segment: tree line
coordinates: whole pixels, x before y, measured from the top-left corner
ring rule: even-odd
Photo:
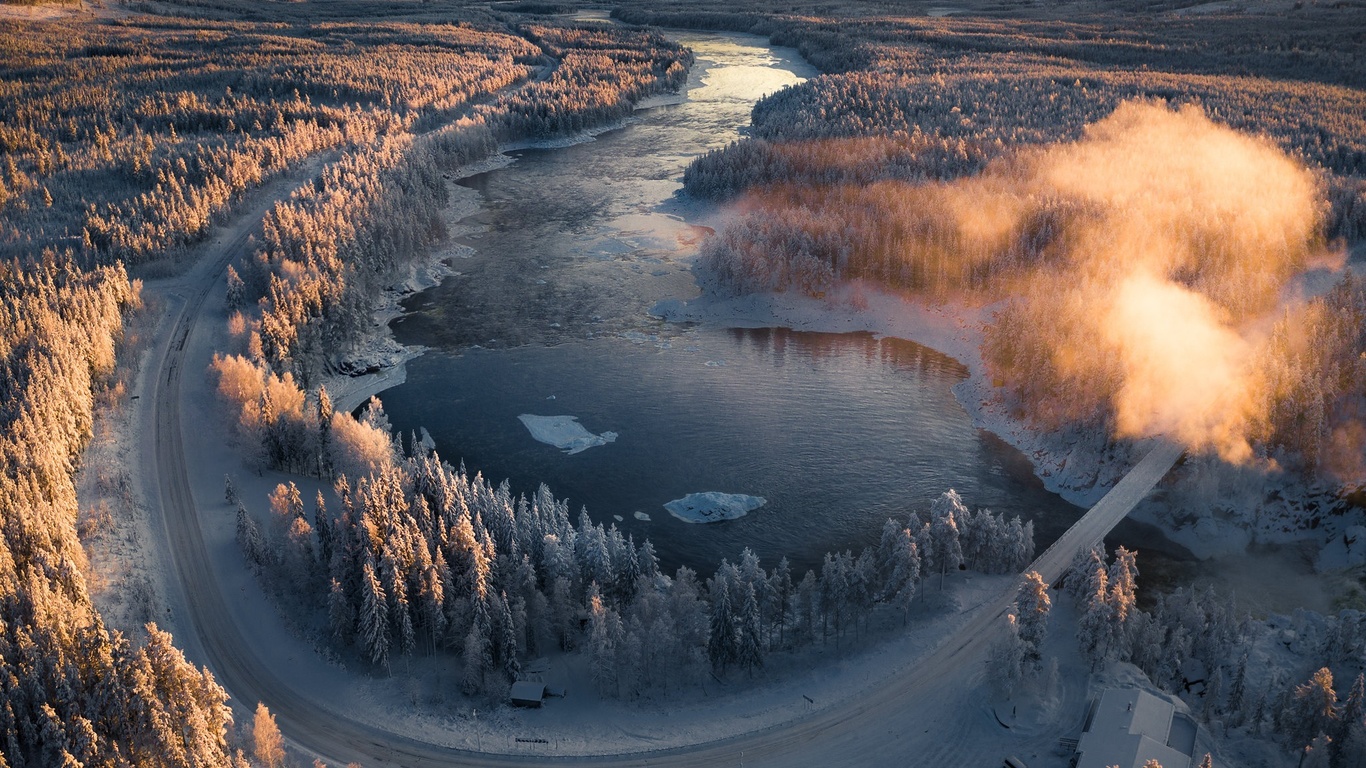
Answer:
[[[530,498],[453,467],[415,439],[405,454],[394,441],[369,474],[336,477],[332,502],[321,493],[308,505],[294,484],[279,485],[269,500],[269,522],[262,527],[239,501],[237,536],[246,558],[269,581],[290,585],[327,613],[331,636],[379,670],[388,671],[400,658],[451,652],[462,658],[461,686],[466,694],[502,697],[526,660],[554,649],[578,649],[588,657],[595,683],[604,697],[664,695],[728,670],[756,671],[769,655],[815,643],[841,645],[865,632],[876,606],[887,606],[906,618],[925,581],[965,568],[991,573],[1017,572],[1033,559],[1033,524],[967,508],[957,494],[948,490],[926,511],[887,521],[878,546],[826,555],[821,566],[797,578],[785,557],[770,570],[747,548],[736,563],[723,560],[708,580],[686,565],[671,575],[662,572],[652,544],[592,521],[584,509],[574,521],[568,506],[543,485]],[[374,400],[361,422],[387,436],[387,420]]]

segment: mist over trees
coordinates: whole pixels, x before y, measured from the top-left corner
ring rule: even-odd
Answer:
[[[1366,480],[1359,424],[1366,391],[1361,389],[1361,293],[1350,280],[1324,297],[1290,305],[1283,318],[1269,315],[1291,275],[1321,252],[1357,242],[1366,229],[1365,100],[1360,88],[1360,38],[1348,39],[1357,19],[1317,40],[1312,71],[1284,43],[1308,20],[1286,20],[1284,30],[1248,19],[1161,20],[1163,45],[1126,21],[871,19],[837,24],[814,19],[631,9],[617,14],[633,21],[710,25],[768,33],[775,43],[794,45],[825,74],[757,103],[750,137],[697,159],[686,172],[685,187],[694,197],[736,201],[742,211],[702,246],[699,276],[717,294],[789,291],[819,296],[852,280],[935,300],[966,296],[973,303],[1007,299],[987,330],[984,356],[1009,408],[1047,429],[1076,424],[1118,438],[1164,433],[1229,460],[1261,462],[1350,487]],[[1123,215],[1097,214],[1107,195],[1030,182],[1038,158],[1067,153],[1133,117],[1137,104],[1156,105],[1177,115],[1205,114],[1212,126],[1236,131],[1308,168],[1315,194],[1293,226],[1255,245],[1242,241],[1265,223],[1239,218],[1254,207],[1213,210],[1184,222],[1163,214],[1136,227],[1157,236],[1128,237]],[[1180,266],[1157,264],[1168,298],[1192,291],[1207,301],[1235,358],[1223,360],[1220,386],[1186,381],[1187,389],[1230,391],[1234,406],[1221,416],[1213,403],[1147,418],[1147,408],[1125,399],[1151,381],[1133,384],[1126,337],[1087,360],[1073,351],[1108,335],[1096,319],[1112,301],[1100,297],[1126,284],[1134,259],[1150,266],[1154,240],[1171,240]],[[1149,158],[1183,156],[1152,148],[1099,174],[1113,181]],[[1273,341],[1232,339],[1254,321],[1275,326]],[[1151,202],[1174,169],[1149,169]],[[1061,165],[1043,173],[1058,181],[1069,172]],[[1234,179],[1242,172],[1228,164],[1217,173]],[[1190,197],[1198,209],[1209,194]]]

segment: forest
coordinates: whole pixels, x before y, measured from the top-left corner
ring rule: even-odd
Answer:
[[[304,502],[293,483],[277,487],[262,527],[228,485],[243,554],[272,589],[294,582],[326,618],[325,633],[382,674],[408,655],[455,653],[463,665],[462,689],[476,696],[500,696],[526,659],[549,648],[582,648],[600,692],[609,697],[667,696],[714,674],[751,673],[775,653],[856,642],[876,610],[901,614],[960,566],[990,573],[1018,573],[1034,556],[1031,524],[969,508],[950,490],[930,507],[887,522],[877,547],[833,554],[798,578],[786,560],[764,567],[750,551],[704,578],[687,566],[665,575],[651,546],[572,512],[544,486],[528,499],[392,434],[377,401],[358,419],[334,411],[323,383],[370,331],[378,295],[439,240],[448,173],[513,141],[563,135],[625,119],[640,98],[680,87],[693,58],[654,30],[521,16],[564,12],[563,4],[515,3],[483,8],[293,4],[276,8],[202,0],[125,9],[98,19],[0,20],[0,322],[3,545],[0,564],[0,766],[247,765],[225,692],[152,624],[140,645],[105,627],[88,595],[74,478],[100,400],[110,399],[124,318],[141,304],[140,279],[177,273],[254,188],[290,172],[319,170],[268,214],[260,234],[227,274],[233,344],[211,366],[237,440],[255,465],[329,479],[335,493]],[[961,232],[952,188],[972,178],[1005,213],[1024,195],[1009,180],[1044,178],[1049,156],[1077,150],[1104,120],[1145,108],[1254,135],[1252,151],[1284,153],[1296,166],[1278,178],[1293,197],[1309,177],[1305,228],[1276,246],[1281,257],[1260,273],[1208,243],[1219,231],[1177,216],[1166,225],[1198,246],[1176,280],[1237,317],[1265,311],[1286,274],[1307,264],[1328,243],[1366,236],[1366,136],[1361,19],[1314,5],[1312,24],[1164,23],[1160,45],[1146,22],[842,19],[721,8],[617,11],[624,22],[756,31],[798,48],[824,75],[759,102],[750,138],[696,160],[683,180],[690,195],[723,202],[745,195],[752,211],[719,234],[703,255],[720,291],[820,290],[837,280],[866,279],[933,296],[1025,284],[1027,300],[1009,304],[987,340],[992,369],[1039,419],[1093,419],[1122,433],[1127,413],[1110,392],[1123,354],[1079,375],[1046,353],[1041,331],[1067,336],[1071,296],[1050,291],[1036,275],[1065,261],[1105,208],[1057,192],[1000,231]],[[1294,617],[1296,636],[1319,671],[1254,681],[1237,649],[1275,641],[1278,626],[1236,618],[1212,595],[1179,592],[1138,610],[1131,553],[1089,555],[1067,581],[1082,614],[1082,650],[1090,659],[1130,659],[1163,685],[1178,685],[1177,658],[1199,658],[1212,672],[1210,710],[1235,727],[1277,730],[1294,749],[1327,735],[1341,746],[1361,743],[1363,681],[1341,702],[1331,688],[1363,651],[1362,616]],[[1363,470],[1340,461],[1360,446],[1366,290],[1351,281],[1279,318],[1256,360],[1267,373],[1248,389],[1243,422],[1218,426],[1253,450],[1345,482]],[[1032,674],[1046,599],[1027,581],[1009,645],[993,660],[1011,681]],[[256,715],[257,757],[270,764],[278,750],[264,709]],[[1247,273],[1260,277],[1249,296],[1227,287]],[[1206,446],[1236,452],[1236,439]]]
[[[140,289],[120,265],[84,270],[71,258],[50,253],[37,263],[5,262],[0,288],[3,299],[0,428],[5,470],[0,476],[0,507],[4,522],[0,551],[0,743],[0,763],[10,766],[182,765],[245,766],[245,758],[230,749],[227,739],[232,720],[225,693],[210,673],[188,663],[167,634],[148,624],[146,642],[135,648],[120,632],[107,630],[86,592],[86,558],[77,531],[78,504],[73,476],[91,429],[96,392],[108,383],[120,339],[123,314],[137,306]]]
[[[623,118],[641,95],[678,86],[689,55],[656,33],[497,23],[483,14],[474,23],[267,23],[127,15],[105,23],[0,21],[0,148],[0,250],[3,254],[4,444],[4,586],[0,601],[0,684],[0,766],[247,765],[225,693],[209,673],[187,663],[168,635],[150,624],[139,647],[103,625],[88,596],[73,477],[91,432],[95,397],[109,387],[125,312],[138,306],[141,280],[130,279],[125,265],[148,277],[171,273],[253,188],[308,161],[321,162],[324,171],[271,214],[257,256],[249,253],[229,282],[243,311],[253,312],[250,372],[282,384],[310,377],[325,361],[317,353],[320,338],[342,346],[369,324],[366,307],[385,280],[440,235],[434,213],[445,199],[443,171],[490,154],[502,140],[553,135]],[[294,406],[289,387],[275,386],[281,407],[257,409],[275,435],[269,460],[286,467],[293,446],[278,428]],[[269,744],[274,719],[264,710],[256,714],[256,757],[277,755],[279,735]]]
[[[767,655],[818,643],[839,647],[849,633],[859,636],[877,605],[905,614],[935,576],[964,567],[986,573],[1018,573],[1034,558],[1033,523],[968,509],[957,494],[948,490],[927,510],[885,524],[879,544],[859,552],[827,553],[820,569],[796,576],[785,557],[769,571],[748,548],[737,563],[722,561],[708,580],[686,565],[671,575],[662,572],[652,544],[592,522],[584,509],[573,522],[568,505],[542,485],[530,499],[449,464],[415,440],[406,452],[390,432],[379,401],[373,399],[359,422],[372,440],[346,439],[335,434],[350,417],[335,415],[329,428],[321,413],[306,445],[332,455],[304,461],[307,466],[336,467],[372,448],[366,475],[336,477],[332,504],[319,492],[310,513],[296,485],[279,485],[269,499],[270,515],[265,531],[228,486],[229,499],[237,504],[237,543],[267,584],[325,608],[329,622],[323,632],[385,673],[402,656],[451,652],[461,655],[464,693],[500,700],[525,661],[553,650],[581,649],[591,660],[594,679],[602,696],[631,698],[697,686],[714,673],[761,668]]]

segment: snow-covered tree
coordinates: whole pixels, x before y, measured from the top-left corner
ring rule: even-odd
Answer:
[[[361,584],[362,588],[362,599],[361,610],[358,620],[358,632],[365,652],[371,663],[388,669],[390,641],[388,600],[372,563],[368,560],[363,567]]]
[[[708,583],[708,591],[711,601],[710,630],[708,644],[708,653],[713,667],[724,670],[731,662],[737,660],[738,621],[731,599],[731,586],[730,567],[723,561],[722,566]]]
[[[1337,713],[1336,706],[1337,702],[1331,671],[1325,667],[1316,671],[1307,682],[1295,687],[1283,713],[1283,720],[1287,726],[1286,734],[1296,746],[1306,745],[1320,733],[1324,733],[1333,728]]]
[[[1090,585],[1087,591],[1084,611],[1078,621],[1078,637],[1083,656],[1087,659],[1093,668],[1097,668],[1112,650],[1111,641],[1114,634],[1114,617],[1108,591],[1108,575],[1102,567],[1091,571]]]
[[[950,489],[937,498],[931,506],[930,536],[933,553],[930,559],[940,574],[940,588],[943,589],[943,578],[947,571],[957,569],[963,561],[963,553],[960,545],[958,519],[966,516],[969,512],[956,491]]]
[[[274,717],[264,703],[258,703],[253,720],[252,734],[255,758],[266,768],[280,768],[285,758],[283,739]]]
[[[745,589],[746,596],[738,620],[738,639],[736,651],[736,662],[752,674],[753,668],[763,666],[762,621],[754,584],[746,584]]]
[[[882,593],[883,599],[892,599],[901,607],[903,615],[903,625],[908,621],[910,606],[916,595],[921,573],[921,562],[920,551],[909,529],[901,528],[891,541],[889,552],[889,574]]]
[[[1047,633],[1051,599],[1048,593],[1048,586],[1037,572],[1031,571],[1026,574],[1017,598],[1017,608],[1019,615],[1019,636],[1024,644],[1026,657],[1036,662],[1041,658],[1041,650]]]
[[[606,606],[595,582],[591,587],[588,600],[589,610],[589,644],[590,664],[593,680],[600,693],[605,696],[615,696],[618,692],[618,650],[623,634],[620,619],[614,610]]]
[[[1022,678],[1028,645],[1021,635],[1015,613],[1007,613],[1005,617],[1007,626],[1006,636],[995,644],[988,659],[988,676],[993,688],[999,696],[1006,697],[1011,696]]]
[[[783,557],[770,576],[769,581],[769,590],[773,596],[775,609],[772,616],[773,628],[778,636],[777,647],[784,647],[786,638],[785,634],[788,622],[789,608],[794,596],[794,586],[790,565],[787,558]],[[770,641],[774,633],[771,629],[770,636]]]

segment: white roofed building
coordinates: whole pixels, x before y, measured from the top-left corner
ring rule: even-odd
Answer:
[[[1109,689],[1103,693],[1093,708],[1084,731],[1078,742],[1076,768],[1106,768],[1113,765],[1122,768],[1141,768],[1150,760],[1155,760],[1165,768],[1190,768],[1197,726],[1187,715],[1176,712],[1173,703],[1138,689]]]

